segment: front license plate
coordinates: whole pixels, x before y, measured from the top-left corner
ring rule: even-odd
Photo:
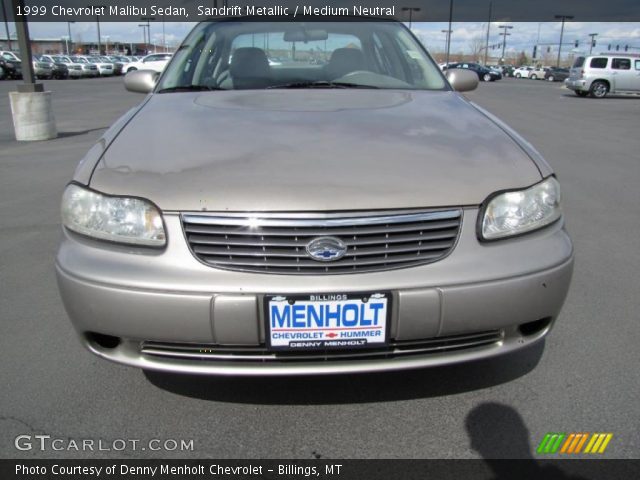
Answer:
[[[326,294],[295,296],[269,295],[265,296],[267,345],[272,349],[291,350],[312,350],[360,348],[385,346],[387,339],[390,311],[390,293],[373,293],[371,294]]]

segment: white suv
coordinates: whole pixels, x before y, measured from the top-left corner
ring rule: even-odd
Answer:
[[[571,69],[569,78],[565,80],[565,85],[579,96],[585,96],[590,95],[596,98],[602,98],[609,94],[640,94],[640,55],[630,54],[617,55],[603,54],[599,55],[577,57]]]
[[[126,73],[137,70],[153,70],[157,72],[162,72],[172,57],[172,53],[162,53],[160,54],[152,54],[147,56],[143,58],[139,61],[126,64]]]

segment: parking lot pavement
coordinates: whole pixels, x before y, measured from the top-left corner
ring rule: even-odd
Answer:
[[[640,446],[637,420],[640,416],[640,330],[638,326],[638,273],[640,269],[640,174],[638,125],[640,98],[582,99],[557,84],[511,79],[482,85],[467,96],[507,122],[535,145],[555,168],[563,188],[567,221],[576,249],[575,276],[565,307],[543,350],[538,346],[516,355],[465,365],[393,374],[279,379],[180,377],[151,374],[99,360],[80,347],[58,297],[52,266],[59,236],[59,198],[81,155],[94,143],[109,124],[144,97],[123,91],[121,78],[106,79],[46,82],[54,94],[54,112],[61,138],[46,142],[19,144],[13,140],[7,93],[16,82],[0,81],[0,457],[161,457],[437,458],[488,456],[527,456],[547,432],[613,432],[605,457],[637,458]],[[193,440],[194,451],[135,451],[15,450],[15,436],[41,434],[68,440],[92,439],[111,449],[116,439],[158,439]]]

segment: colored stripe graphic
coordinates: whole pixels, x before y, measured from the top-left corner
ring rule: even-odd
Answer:
[[[547,433],[539,445],[537,449],[537,453],[542,454],[551,454],[556,453],[561,444],[562,440],[567,436],[563,433]]]
[[[604,453],[613,436],[613,433],[596,433],[592,434],[584,432],[562,433],[549,432],[544,436],[537,449],[537,454],[553,454],[557,453],[564,454],[600,454]]]
[[[598,454],[602,454],[606,449],[613,436],[613,433],[597,433],[592,436],[586,448],[584,453]]]

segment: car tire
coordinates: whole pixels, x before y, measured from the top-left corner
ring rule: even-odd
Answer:
[[[547,76],[547,80],[550,82],[553,82],[554,80],[554,78],[551,74],[548,78]]]
[[[483,78],[483,81],[487,82],[491,81],[491,75],[489,73],[485,73],[487,74],[484,74],[482,80]]]
[[[521,78],[521,74],[520,73],[516,73],[515,76],[515,78],[519,78],[517,79]]]
[[[581,97],[585,97],[590,94],[589,93],[589,92],[582,91],[576,90],[574,92],[577,96]]]
[[[534,74],[530,76],[530,79],[535,80],[537,80],[537,75]]]
[[[609,87],[607,83],[603,81],[596,81],[592,83],[589,93],[594,98],[604,98],[609,91]]]
[[[138,68],[132,67],[128,69],[127,72],[128,73],[134,71],[138,70],[136,69]]]

